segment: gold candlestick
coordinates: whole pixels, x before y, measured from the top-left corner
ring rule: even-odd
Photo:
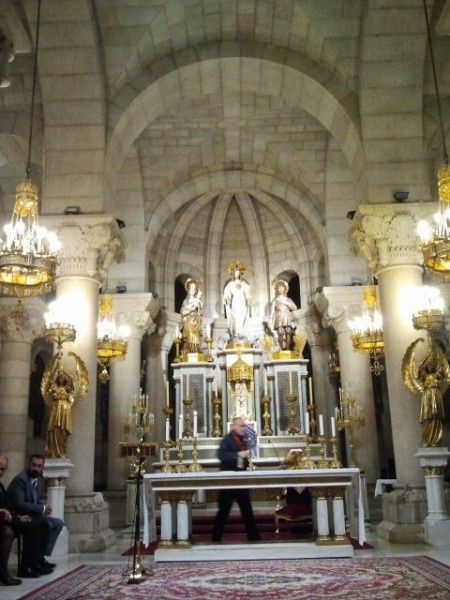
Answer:
[[[177,473],[182,473],[187,472],[187,468],[185,464],[183,464],[183,439],[180,438],[177,443],[178,448],[178,452],[177,454],[178,458],[178,462],[176,466],[174,467],[174,471]]]
[[[270,405],[270,397],[265,393],[264,393],[261,400],[262,408],[263,412],[262,416],[263,420],[263,427],[262,436],[270,436],[273,434],[270,426],[271,422]]]
[[[327,458],[326,457],[326,440],[325,436],[321,435],[323,436],[319,436],[320,450],[319,449],[320,455],[320,457],[317,463],[318,468],[322,469],[324,468],[328,468],[329,464],[329,462]]]
[[[189,472],[202,472],[203,470],[202,466],[198,463],[198,456],[199,454],[197,446],[197,438],[196,436],[193,440],[192,461],[191,465],[188,467]]]
[[[289,405],[289,420],[288,435],[297,435],[300,431],[296,424],[297,418],[297,414],[295,405],[297,401],[297,396],[291,393],[287,397],[287,401]]]
[[[218,396],[216,392],[214,392],[212,397],[213,413],[213,431],[212,436],[215,438],[222,437],[221,416],[220,412],[221,400]]]
[[[176,350],[176,354],[174,359],[174,363],[177,363],[182,362],[182,358],[180,354],[180,350],[181,338],[180,340],[179,336],[176,336],[173,341],[174,345],[175,343]]]
[[[206,362],[213,362],[214,360],[213,356],[212,355],[212,346],[213,338],[210,336],[205,337],[205,339],[207,346],[207,351]]]
[[[300,468],[305,469],[314,469],[315,467],[315,463],[311,456],[311,449],[310,445],[312,442],[312,438],[310,435],[307,439],[307,445],[305,449],[305,455],[302,459],[301,463],[302,467]]]
[[[170,448],[174,447],[174,443],[170,441],[167,441],[163,443],[164,449],[164,457],[165,463],[161,470],[161,472],[166,473],[170,473],[174,472],[174,468],[170,465]]]
[[[334,435],[332,438],[331,436],[332,450],[333,458],[330,463],[330,467],[333,468],[340,468],[342,467],[342,463],[338,460],[337,451],[337,439]]]
[[[350,458],[349,463],[349,467],[359,467],[357,459],[357,443],[354,437],[355,430],[363,426],[365,421],[364,418],[364,412],[359,406],[356,399],[348,388],[343,391],[339,390],[340,400],[340,408],[335,408],[335,417],[337,426],[339,430],[345,429],[349,432],[349,437],[348,441]]]

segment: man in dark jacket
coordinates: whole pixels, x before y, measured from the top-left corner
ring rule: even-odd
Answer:
[[[19,571],[21,573],[35,573],[36,578],[42,573],[38,568],[40,548],[40,543],[42,531],[39,523],[33,521],[29,516],[23,515],[19,515],[9,509],[6,489],[0,480],[0,582],[4,585],[9,586],[21,584],[21,580],[11,576],[7,566],[12,544],[13,538],[18,535],[23,535],[23,549]],[[5,455],[0,455],[0,479],[8,468],[8,459]]]
[[[30,456],[27,469],[18,474],[11,482],[8,487],[8,499],[10,507],[21,515],[28,515],[33,523],[35,523],[44,530],[44,534],[40,540],[39,572],[42,574],[51,572],[56,565],[47,561],[44,556],[51,556],[54,547],[59,534],[63,528],[64,524],[61,519],[50,517],[52,510],[50,506],[42,504],[39,500],[37,484],[40,477],[42,477],[44,464],[44,456],[37,454]],[[19,571],[19,576],[26,577],[32,577],[36,574]]]
[[[233,501],[237,501],[245,526],[248,540],[252,541],[256,541],[261,539],[256,525],[250,499],[249,491],[245,489],[224,489],[219,491],[219,508],[215,518],[212,536],[212,542],[220,542],[222,538],[223,532]],[[245,438],[244,440],[245,422],[240,416],[233,419],[231,431],[222,439],[218,452],[218,457],[221,464],[221,470],[246,470],[249,463],[249,452]]]

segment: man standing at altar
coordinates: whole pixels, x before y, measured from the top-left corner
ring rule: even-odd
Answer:
[[[261,540],[256,524],[251,503],[249,491],[246,489],[224,489],[219,491],[219,507],[215,519],[212,536],[212,542],[220,542],[222,538],[225,525],[229,515],[230,510],[234,500],[237,502],[246,528],[247,537],[249,541],[256,541]],[[233,418],[231,430],[222,440],[218,452],[218,456],[221,466],[221,470],[229,470],[238,471],[247,469],[249,462],[249,451],[245,437],[245,420],[241,417]]]

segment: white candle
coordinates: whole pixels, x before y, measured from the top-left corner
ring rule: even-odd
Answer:
[[[305,415],[305,434],[308,435],[310,434],[310,421],[309,412],[306,412]]]
[[[336,433],[335,418],[334,416],[331,416],[331,431],[332,437],[336,437]]]
[[[170,423],[169,418],[166,418],[166,438],[165,438],[167,442],[170,440]]]
[[[292,390],[292,371],[289,371],[289,392],[292,396],[293,391]]]
[[[339,388],[339,398],[341,404],[342,402],[342,390],[340,386]]]
[[[175,339],[178,339],[180,331],[179,328],[178,323],[175,328]]]
[[[312,404],[313,404],[314,400],[313,399],[313,392],[312,377],[310,377],[308,378],[309,388],[309,403]]]
[[[214,393],[217,398],[218,393],[217,395],[217,382],[218,381],[214,380]]]
[[[206,327],[206,335],[209,340],[211,337],[211,325],[208,323]]]
[[[264,377],[264,395],[267,396],[267,374],[265,374]]]
[[[324,427],[323,416],[321,413],[319,416],[319,432],[320,436],[323,436],[324,434]]]
[[[181,413],[179,416],[179,438],[180,440],[183,436],[183,416]]]
[[[169,382],[167,381],[165,382],[166,392],[166,406],[169,407]]]
[[[189,398],[189,375],[187,375],[186,378],[186,391],[185,398]]]
[[[195,409],[193,412],[193,437],[197,437],[197,412]]]

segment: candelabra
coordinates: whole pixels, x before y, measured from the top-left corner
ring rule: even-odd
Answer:
[[[272,431],[270,426],[271,422],[270,405],[270,398],[265,391],[261,399],[262,408],[262,412],[263,426],[262,436],[272,436]]]
[[[340,468],[342,467],[342,463],[338,460],[337,451],[337,440],[336,436],[332,436],[331,438],[332,450],[333,458],[330,463],[330,467],[333,468]]]
[[[149,399],[147,394],[143,394],[141,389],[140,395],[135,395],[132,399],[132,404],[131,411],[125,419],[124,430],[128,440],[130,436],[135,439],[139,439],[142,437],[142,442],[148,441],[144,438],[152,434],[154,427],[154,417],[149,408]]]
[[[202,466],[199,464],[198,459],[199,451],[198,453],[197,441],[197,437],[194,437],[193,440],[192,458],[192,462],[189,467],[188,470],[190,472],[202,472],[203,470]]]
[[[206,342],[207,346],[207,352],[206,359],[205,357],[206,362],[213,362],[214,360],[213,356],[212,355],[212,347],[213,339],[211,335],[212,334],[207,335],[204,341]]]
[[[307,438],[307,444],[305,448],[305,456],[302,458],[301,463],[301,468],[304,469],[314,469],[315,467],[315,463],[311,456],[311,448],[310,444],[312,443],[313,439],[310,435]]]
[[[318,439],[320,444],[320,448],[319,453],[320,453],[320,457],[317,462],[317,464],[318,468],[322,469],[323,468],[328,468],[329,464],[329,460],[326,457],[326,440],[325,436],[321,435],[320,435]]]
[[[213,415],[213,431],[212,436],[215,438],[222,437],[221,416],[220,412],[220,408],[222,403],[216,391],[212,395]]]
[[[177,332],[176,330],[175,336],[173,340],[173,344],[175,344],[176,352],[174,360],[174,363],[177,363],[182,362],[182,358],[180,352],[180,346],[182,339],[181,333],[179,331],[177,326]]]
[[[297,435],[300,431],[296,424],[297,422],[297,415],[296,408],[297,396],[291,392],[287,396],[287,400],[289,407],[289,420],[288,435]]]
[[[173,468],[176,473],[183,473],[187,471],[187,467],[186,466],[183,462],[183,440],[184,439],[180,438],[177,443],[178,451],[177,453],[178,461],[177,465]]]
[[[357,454],[357,444],[354,438],[354,433],[356,429],[361,428],[364,424],[364,411],[358,404],[356,399],[352,394],[348,388],[343,391],[339,388],[340,404],[340,408],[335,408],[335,417],[337,426],[339,430],[346,429],[349,433],[350,467],[358,467]]]
[[[164,459],[165,463],[163,467],[161,468],[161,472],[166,473],[172,473],[174,472],[174,468],[170,465],[170,449],[174,447],[175,447],[175,443],[169,440],[167,440],[167,441],[163,443],[164,449]]]

